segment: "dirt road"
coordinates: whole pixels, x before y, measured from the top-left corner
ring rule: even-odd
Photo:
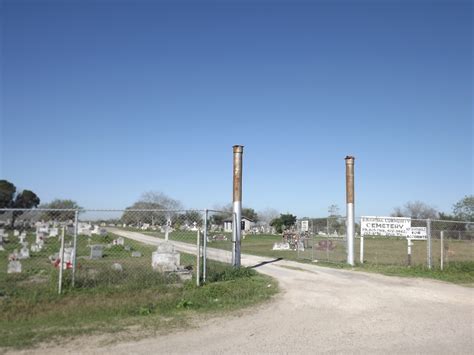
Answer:
[[[263,353],[426,353],[434,354],[458,353],[472,353],[474,346],[474,289],[430,280],[401,278],[326,268],[283,260],[258,266],[257,270],[278,279],[282,293],[271,303],[253,310],[243,312],[238,316],[206,320],[201,327],[167,335],[130,342],[124,342],[102,348],[86,344],[76,351],[82,353],[105,353],[123,354],[178,353],[182,354],[201,353],[211,354],[232,353],[252,354]],[[133,232],[114,231],[114,233],[150,244],[157,244],[156,238]],[[265,258],[246,255],[242,259],[243,265],[250,266],[270,260]],[[229,256],[225,251],[210,249],[208,255],[212,259],[228,260]],[[189,252],[195,250],[195,246],[177,242],[177,249]],[[65,349],[51,349],[48,353],[54,353]]]

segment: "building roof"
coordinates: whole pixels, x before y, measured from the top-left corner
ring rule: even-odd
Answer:
[[[242,216],[241,220],[245,220],[244,219],[250,222],[256,222],[244,216]],[[229,219],[226,219],[222,222],[231,222],[234,220],[231,218],[227,218]]]

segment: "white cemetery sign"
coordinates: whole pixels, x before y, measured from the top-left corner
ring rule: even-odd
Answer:
[[[411,235],[407,238],[414,240],[426,240],[427,238],[427,228],[425,227],[411,227]]]
[[[361,236],[374,236],[397,237],[407,237],[411,236],[411,218],[401,217],[389,217],[367,216],[363,216],[361,219]]]

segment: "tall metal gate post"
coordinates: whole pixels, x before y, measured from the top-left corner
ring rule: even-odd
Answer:
[[[203,283],[207,282],[206,281],[207,269],[207,248],[208,228],[208,210],[206,209],[204,213],[204,227],[203,246]]]
[[[347,238],[347,264],[354,266],[354,236],[355,232],[354,207],[354,162],[355,158],[351,156],[346,156],[345,160],[346,164],[346,208]]]
[[[76,269],[77,249],[77,245],[78,225],[78,217],[79,211],[77,210],[75,211],[74,226],[73,245],[73,251],[72,270],[72,287],[76,286],[75,285],[75,275]]]
[[[233,264],[234,267],[241,267],[241,231],[242,209],[242,164],[243,146],[235,145],[233,148],[233,211],[235,215],[236,222],[234,225],[234,230],[235,240],[233,244],[233,253],[234,257]]]

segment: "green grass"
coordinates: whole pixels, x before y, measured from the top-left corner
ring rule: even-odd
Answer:
[[[316,236],[313,249],[311,240],[308,248],[299,254],[295,251],[272,251],[273,244],[282,241],[281,235],[248,235],[242,240],[241,249],[243,253],[277,258],[281,257],[288,260],[313,259],[320,261],[340,263],[346,259],[345,248],[345,240],[341,239],[333,239],[334,249],[329,251],[319,249],[317,244],[325,238]],[[375,238],[365,237],[364,261],[368,263],[380,265],[395,265],[404,266],[407,262],[407,241],[403,238]],[[452,262],[474,261],[474,241],[448,239],[445,243],[445,261]],[[412,265],[420,265],[426,263],[426,241],[415,241],[412,250]],[[176,231],[169,234],[170,240],[196,244],[196,232],[190,232]],[[432,239],[432,258],[435,265],[439,264],[441,249],[440,240]],[[229,241],[212,241],[208,243],[209,247],[220,249],[231,250],[230,234],[227,234]],[[354,245],[356,259],[359,259],[360,239],[356,238]],[[164,234],[156,232],[147,232],[142,233],[163,238]],[[219,232],[211,232],[210,236],[217,234],[226,234]]]
[[[0,301],[0,347],[12,347],[16,348],[29,347],[41,342],[61,342],[76,336],[93,333],[97,334],[130,331],[131,326],[138,331],[138,335],[146,336],[150,332],[163,331],[185,326],[197,314],[225,312],[256,304],[269,299],[277,290],[277,285],[272,279],[258,274],[253,270],[247,269],[235,270],[218,263],[213,263],[208,279],[213,281],[197,288],[192,281],[181,283],[171,283],[158,273],[154,281],[137,287],[136,280],[130,280],[112,286],[108,284],[92,288],[77,288],[69,291],[63,296],[35,288],[27,292],[21,292],[2,297]]]
[[[252,305],[268,299],[278,290],[276,284],[269,278],[247,269],[235,270],[224,264],[208,261],[208,283],[200,287],[195,287],[195,279],[183,283],[176,274],[164,275],[151,269],[151,254],[157,248],[125,238],[125,245],[131,249],[127,251],[124,246],[110,245],[117,236],[111,235],[87,237],[80,234],[77,240],[77,268],[75,278],[75,288],[71,287],[72,270],[64,270],[63,295],[58,295],[58,271],[47,257],[59,251],[60,245],[58,238],[47,238],[44,249],[37,253],[30,253],[31,257],[22,261],[22,274],[7,274],[7,255],[21,247],[17,238],[11,236],[0,262],[0,347],[29,347],[43,341],[62,341],[78,335],[129,331],[130,327],[137,330],[138,334],[174,329],[186,325],[193,316],[204,313],[224,312]],[[104,249],[104,257],[95,261],[89,258],[91,244],[109,245]],[[180,252],[182,266],[195,270],[195,256]],[[123,270],[118,272],[112,269],[113,263],[121,263]],[[27,240],[31,246],[34,241],[34,233],[28,233]],[[143,256],[136,258],[131,256],[132,251],[139,251]],[[65,244],[72,244],[72,236],[66,236]]]
[[[319,249],[317,244],[325,238],[319,237],[315,238],[314,245],[311,241],[304,252],[288,251],[272,251],[273,244],[282,241],[280,235],[248,235],[242,241],[242,253],[308,263],[317,260],[320,266],[340,268],[348,268],[356,270],[381,273],[387,275],[431,278],[459,284],[473,284],[474,245],[472,241],[449,239],[445,241],[445,264],[444,271],[440,270],[441,247],[440,240],[432,239],[432,257],[433,269],[429,270],[426,266],[426,254],[427,246],[426,241],[415,241],[412,250],[412,267],[407,266],[407,241],[403,238],[365,238],[364,265],[359,264],[354,268],[346,266],[345,242],[341,239],[333,239],[334,249],[329,251]],[[170,239],[190,243],[195,243],[196,233],[178,231],[169,234]],[[228,241],[219,241],[207,243],[209,247],[220,249],[231,250],[230,235]],[[355,260],[359,260],[360,239],[356,238],[355,243]],[[148,234],[163,237],[160,233],[153,232],[145,232]],[[209,233],[212,235],[221,233]]]
[[[455,262],[450,264],[442,270],[438,266],[431,269],[431,270],[424,266],[420,265],[409,267],[366,264],[362,266],[357,266],[356,270],[375,272],[390,276],[411,277],[416,277],[429,278],[469,286],[474,286],[474,262]]]

